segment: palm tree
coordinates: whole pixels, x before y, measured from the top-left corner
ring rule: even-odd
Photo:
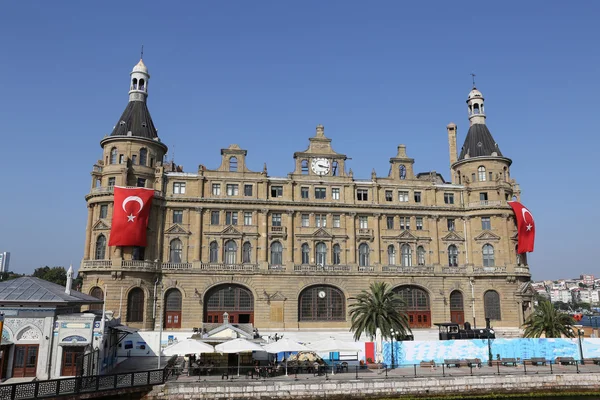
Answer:
[[[551,302],[546,300],[541,300],[536,309],[527,319],[524,324],[525,329],[524,336],[531,338],[538,338],[543,334],[548,338],[559,338],[563,336],[570,338],[575,336],[572,326],[575,321],[570,315],[556,310]]]
[[[371,283],[369,291],[363,290],[357,297],[349,299],[356,301],[349,306],[350,310],[351,326],[350,330],[354,332],[354,339],[358,341],[363,333],[371,337],[375,336],[377,328],[381,329],[382,337],[386,339],[390,338],[392,329],[398,332],[398,337],[404,337],[411,333],[403,299],[396,293],[384,282],[376,282]]]

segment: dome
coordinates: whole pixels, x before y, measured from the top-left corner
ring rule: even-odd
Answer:
[[[469,94],[468,97],[468,99],[479,98],[483,98],[482,93],[474,87],[473,88]]]
[[[140,59],[140,60],[133,69],[132,72],[141,72],[143,73],[148,74],[148,70],[144,63],[142,59]]]

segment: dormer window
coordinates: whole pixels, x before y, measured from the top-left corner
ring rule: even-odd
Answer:
[[[400,165],[399,168],[399,176],[401,180],[404,180],[406,177],[406,167],[404,165]]]
[[[238,170],[238,162],[236,157],[230,157],[229,162],[229,171],[232,172],[237,172]]]

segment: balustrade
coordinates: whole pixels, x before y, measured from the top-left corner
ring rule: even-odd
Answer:
[[[506,273],[506,267],[503,267],[496,266],[492,267],[474,268],[474,274],[502,274]]]
[[[259,269],[258,265],[254,264],[235,264],[213,263],[200,263],[200,270],[207,271],[248,271],[252,272],[254,271],[258,271]]]

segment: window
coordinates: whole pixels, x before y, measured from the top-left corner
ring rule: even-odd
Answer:
[[[110,164],[116,164],[117,162],[117,151],[116,147],[114,147],[111,149],[110,156]]]
[[[387,249],[388,259],[388,265],[395,265],[396,263],[396,253],[394,245],[389,245]]]
[[[485,317],[494,320],[501,320],[501,316],[500,297],[497,291],[490,290],[485,292],[484,297],[484,301]]]
[[[95,255],[95,259],[97,260],[101,260],[105,259],[106,249],[106,237],[103,235],[99,235],[97,238],[96,242]]]
[[[273,242],[271,245],[271,265],[282,265],[282,252],[283,248],[280,242]]]
[[[494,253],[494,249],[492,245],[490,244],[485,244],[483,247],[483,266],[486,267],[494,267],[495,265]]]
[[[215,196],[220,196],[221,194],[221,185],[217,183],[213,183],[212,186],[212,195]]]
[[[137,161],[137,155],[132,155],[132,165],[136,165]]]
[[[414,199],[415,203],[420,203],[421,201],[421,192],[419,192],[415,191],[414,194]]]
[[[181,210],[173,210],[173,223],[183,223],[183,211]]]
[[[181,263],[182,261],[182,243],[180,239],[173,239],[170,243],[169,262],[174,263]]]
[[[448,265],[451,267],[457,267],[458,265],[458,250],[456,246],[451,244],[448,248]]]
[[[218,262],[218,243],[215,241],[214,241],[210,243],[209,248],[209,262],[214,263]]]
[[[340,189],[338,188],[332,188],[332,199],[335,200],[339,200],[340,198]]]
[[[406,167],[404,165],[400,165],[399,168],[399,176],[401,180],[404,180],[406,177]]]
[[[211,214],[211,225],[219,225],[220,223],[219,219],[220,213],[219,211],[212,211]]]
[[[301,226],[304,227],[308,227],[310,226],[309,221],[309,214],[302,214],[301,217]]]
[[[128,295],[127,310],[127,322],[143,322],[144,306],[144,293],[142,289],[137,287],[130,291]]]
[[[282,197],[283,195],[283,186],[272,186],[271,189],[271,197],[274,198]]]
[[[422,246],[418,246],[417,249],[417,262],[419,266],[424,266],[425,264],[425,250]]]
[[[316,250],[315,254],[316,258],[316,264],[320,266],[324,266],[326,262],[327,247],[325,243],[321,242],[318,242],[316,246]]]
[[[247,184],[245,185],[244,186],[244,196],[252,196],[253,192],[253,186],[251,184]]]
[[[489,181],[493,181],[493,172],[490,171],[489,174]]]
[[[272,216],[272,226],[274,227],[278,227],[282,226],[282,222],[281,213],[273,213]]]
[[[124,156],[125,155],[121,154],[119,156],[119,164],[123,164],[124,162]]]
[[[416,230],[423,230],[423,217],[416,217]]]
[[[224,256],[224,260],[225,264],[231,265],[236,264],[237,246],[236,242],[232,240],[229,240],[225,243],[224,248],[225,251]]]
[[[144,260],[145,251],[145,247],[142,247],[136,246],[134,247],[133,248],[132,255],[132,259],[135,260]]]
[[[169,289],[165,295],[165,313],[166,318],[164,321],[164,328],[181,328],[181,322],[182,300],[181,292],[177,289]]]
[[[234,157],[230,157],[229,162],[229,171],[232,172],[237,172],[238,170],[238,162],[237,158],[233,156]]]
[[[316,214],[315,217],[316,227],[326,227],[326,214]]]
[[[476,181],[476,174],[474,173],[471,174],[471,179],[473,183]]]
[[[394,229],[394,217],[392,216],[387,216],[386,219],[387,229]]]
[[[410,217],[400,217],[400,230],[410,230]]]
[[[482,226],[482,230],[491,230],[491,221],[490,217],[482,217],[481,220]]]
[[[109,178],[108,179],[108,187],[114,187],[116,182],[116,178],[115,177],[111,177]]]
[[[150,159],[150,167],[153,168],[154,166],[154,159],[152,156]]]
[[[357,197],[357,200],[362,201],[367,201],[368,199],[368,189],[357,189],[356,193]]]
[[[176,194],[185,194],[186,190],[186,183],[182,182],[174,182],[173,187],[173,193]]]
[[[227,196],[235,196],[239,195],[239,185],[237,184],[227,184],[226,187]]]
[[[142,148],[141,150],[140,148],[140,157],[139,164],[142,166],[146,166],[147,162],[147,150],[146,148]]]
[[[482,201],[483,202],[488,200],[488,193],[486,192],[481,192],[479,193],[480,197],[480,201]]]
[[[244,212],[244,225],[249,226],[253,225],[252,224],[252,212]]]
[[[310,252],[308,244],[304,243],[301,247],[301,263],[304,264],[309,264],[310,260],[309,259],[310,255],[309,250]]]
[[[339,265],[341,262],[341,249],[339,244],[335,244],[333,247],[333,249],[332,260],[334,265]]]
[[[412,266],[412,250],[409,244],[404,244],[401,246],[402,264],[403,267],[407,267]]]
[[[245,263],[251,263],[251,246],[250,242],[246,242],[243,244],[242,262]]]
[[[448,231],[454,231],[455,229],[455,219],[453,219],[449,218],[448,220],[447,218],[447,225]]]
[[[369,246],[365,243],[363,243],[359,245],[359,266],[369,266]]]
[[[479,181],[486,181],[486,170],[484,166],[479,166],[478,169],[478,175]]]
[[[301,163],[301,172],[303,175],[307,175],[309,173],[309,169],[308,162],[307,160],[302,160]]]
[[[108,205],[107,204],[103,204],[101,205],[100,206],[100,213],[99,218],[103,219],[107,218],[108,209]]]
[[[333,227],[336,228],[340,228],[340,215],[333,215]]]
[[[337,161],[333,161],[332,164],[332,174],[333,176],[337,176],[338,174],[338,163]]]
[[[100,300],[104,300],[104,294],[103,290],[99,287],[95,286],[90,292],[90,295]],[[89,306],[89,310],[102,310],[103,306],[102,304],[92,304]]]
[[[237,225],[238,223],[238,212],[234,211],[226,211],[225,215],[226,219],[225,224],[228,225]]]
[[[327,286],[313,286],[302,291],[299,297],[299,321],[344,321],[346,313],[344,299],[344,295],[338,288]]]
[[[399,202],[408,202],[409,192],[407,191],[400,191],[399,190],[398,195]]]
[[[142,178],[137,178],[137,187],[145,187],[146,185],[146,179]]]
[[[368,229],[368,217],[366,216],[359,216],[359,228],[362,229]]]
[[[307,187],[301,187],[301,198],[304,199],[308,199],[309,197],[309,188]]]
[[[316,189],[315,187],[315,199],[325,199],[326,197],[326,188],[317,187]]]
[[[454,204],[454,194],[452,193],[444,193],[444,203],[447,204]]]
[[[393,201],[393,191],[391,190],[386,190],[385,193],[385,199],[388,203],[389,202]]]

